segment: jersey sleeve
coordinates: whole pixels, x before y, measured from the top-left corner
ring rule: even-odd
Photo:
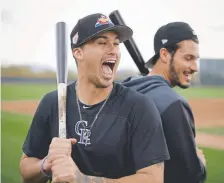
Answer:
[[[181,101],[177,101],[172,104],[164,111],[162,115],[163,125],[164,131],[169,149],[170,156],[175,158],[174,161],[180,163],[184,170],[186,177],[190,178],[189,182],[203,182],[206,178],[206,170],[204,166],[200,160],[197,155],[196,149],[196,145],[194,136],[194,122],[192,113],[189,107],[188,107]]]
[[[152,101],[147,98],[142,98],[142,100],[139,100],[137,104],[135,105],[133,113],[134,114],[132,123],[131,144],[132,155],[136,171],[142,168],[148,167],[148,166],[162,162],[169,159],[169,155],[162,127],[161,118],[159,113],[156,107]]]
[[[38,106],[31,122],[30,128],[28,130],[27,137],[26,135],[25,141],[22,148],[24,153],[29,157],[35,157],[41,159],[45,157],[48,153],[48,150],[51,139],[50,136],[50,125],[49,127],[50,105],[49,96],[48,94],[43,97]]]

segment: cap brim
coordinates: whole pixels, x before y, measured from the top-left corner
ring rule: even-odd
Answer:
[[[119,37],[120,43],[122,43],[127,40],[131,38],[133,34],[133,33],[132,29],[127,26],[123,25],[116,25],[109,27],[101,30],[97,32],[91,36],[85,39],[76,46],[77,47],[78,47],[83,44],[90,40],[91,39],[92,39],[100,34],[101,34],[108,31],[113,31],[117,33]]]
[[[146,67],[144,68],[152,68],[153,64],[153,63],[157,58],[157,54],[155,54],[152,58],[147,61],[144,66]]]
[[[129,27],[122,25],[115,25],[111,27],[109,27],[107,28],[102,31],[102,32],[100,30],[100,33],[104,32],[109,31],[113,31],[117,33],[119,37],[121,43],[122,43],[127,40],[131,38],[133,34],[132,28],[131,30]]]

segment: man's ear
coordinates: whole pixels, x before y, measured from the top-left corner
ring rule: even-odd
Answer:
[[[160,51],[160,58],[163,63],[167,64],[170,60],[171,58],[169,53],[166,48],[161,48]]]
[[[81,48],[76,48],[72,50],[72,52],[73,56],[77,59],[75,60],[82,60],[83,58],[83,52]]]

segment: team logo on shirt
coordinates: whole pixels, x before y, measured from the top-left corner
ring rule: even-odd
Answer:
[[[80,144],[84,144],[86,146],[91,144],[90,142],[90,138],[91,132],[88,128],[87,130],[86,128],[88,124],[88,122],[86,121],[78,121],[75,126],[75,131],[78,136],[80,136],[80,138],[78,142]]]

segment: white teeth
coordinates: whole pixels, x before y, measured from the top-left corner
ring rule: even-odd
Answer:
[[[104,63],[113,63],[114,65],[115,61],[107,61]]]
[[[190,72],[186,71],[185,70],[184,74],[188,79],[189,80],[193,79],[192,78],[192,74]]]

